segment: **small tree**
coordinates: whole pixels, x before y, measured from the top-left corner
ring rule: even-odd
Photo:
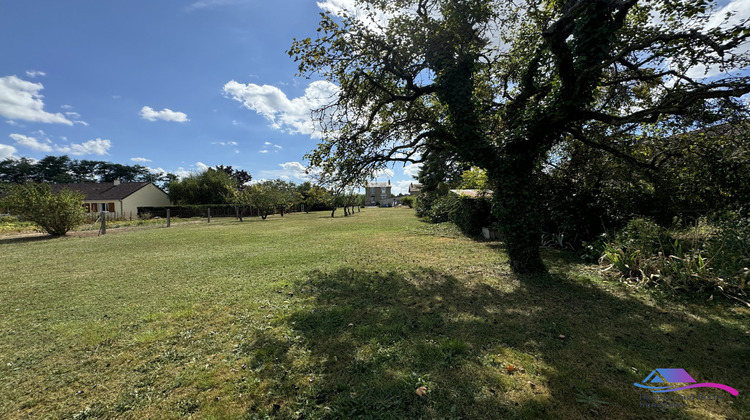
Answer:
[[[317,205],[325,205],[330,199],[328,198],[329,192],[324,188],[313,184],[307,181],[297,187],[297,191],[300,195],[305,208],[305,212],[309,213],[310,209]]]
[[[232,196],[237,182],[224,170],[220,170],[209,168],[205,171],[197,174],[192,174],[179,181],[174,181],[169,184],[169,196],[171,200],[179,204],[189,205],[200,204],[225,204]]]
[[[70,230],[84,222],[85,215],[83,207],[83,194],[65,189],[56,194],[52,193],[50,186],[46,184],[27,183],[12,186],[9,194],[0,203],[0,207],[7,208],[20,219],[34,222],[51,235],[60,236],[64,235]]]
[[[284,198],[277,186],[276,181],[270,180],[248,186],[238,194],[238,201],[244,205],[253,206],[258,208],[261,217],[264,221],[269,214],[273,214],[277,208],[283,204]]]
[[[298,191],[294,183],[280,180],[273,181],[273,186],[277,191],[279,198],[278,208],[280,212],[281,217],[283,217],[285,212],[289,209],[293,209],[295,205],[296,205],[302,201],[302,196]]]

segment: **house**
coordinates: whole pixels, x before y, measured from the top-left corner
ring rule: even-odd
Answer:
[[[166,193],[151,182],[122,182],[116,180],[111,183],[90,183],[56,184],[51,185],[53,194],[65,189],[79,192],[84,194],[84,207],[87,213],[98,213],[103,211],[112,214],[116,217],[132,217],[137,215],[139,207],[153,207],[170,206],[171,203]]]
[[[391,205],[393,204],[390,179],[387,183],[381,182],[372,182],[367,184],[365,188],[365,200],[367,205]]]
[[[422,186],[422,184],[416,183],[410,183],[409,185],[409,189],[408,191],[410,196],[418,196],[420,193]]]

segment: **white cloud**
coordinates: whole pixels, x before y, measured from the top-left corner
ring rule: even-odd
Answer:
[[[178,167],[177,171],[172,172],[181,180],[187,177],[193,173],[194,172],[189,171],[182,167]]]
[[[409,184],[415,182],[406,180],[404,181],[399,181],[392,183],[392,194],[396,195],[401,194],[403,194],[408,195],[409,191]]]
[[[718,27],[727,28],[740,24],[742,20],[750,17],[750,0],[732,0],[725,6],[713,14],[711,18],[703,29],[705,31]],[[699,65],[690,69],[686,75],[689,77],[698,79],[703,78],[709,78],[723,73],[717,65],[710,67],[703,65]],[[739,54],[747,54],[750,50],[750,43],[746,42],[735,50]],[[729,12],[734,14],[725,24],[724,19]]]
[[[223,146],[237,146],[238,144],[238,142],[234,141],[226,141],[228,142],[222,141],[218,141],[220,142],[214,142],[210,143],[213,144]]]
[[[51,145],[49,140],[44,141],[40,141],[33,137],[23,135],[19,134],[11,134],[8,136],[15,141],[15,145],[18,146],[29,148],[36,151],[45,152],[49,152],[53,151],[53,146]],[[41,134],[44,135],[43,131]]]
[[[254,111],[268,120],[273,128],[293,134],[304,134],[317,136],[311,113],[314,110],[332,102],[338,94],[338,86],[326,81],[316,81],[311,83],[305,91],[304,96],[290,99],[278,87],[267,85],[258,85],[251,83],[244,85],[233,80],[225,84],[223,89],[226,96],[243,104],[246,108]]]
[[[31,70],[27,70],[26,73],[28,77],[33,78],[41,76],[46,76],[46,73],[42,71]]]
[[[158,168],[152,168],[147,166],[145,167],[150,173],[160,175],[166,175],[167,173],[164,169],[160,167]]]
[[[71,110],[74,108],[71,105],[65,104],[61,106],[62,109],[67,110]]]
[[[191,165],[191,169],[186,169],[183,167],[178,167],[177,170],[172,172],[181,180],[189,176],[194,175],[198,173],[203,172],[210,168],[209,166],[201,162],[197,162],[193,165]]]
[[[107,139],[103,139],[97,138],[97,139],[78,144],[72,144],[64,146],[55,146],[56,151],[77,156],[80,155],[107,155],[111,145],[111,141]]]
[[[283,149],[283,147],[279,145],[278,145],[268,141],[264,142],[263,148],[258,152],[261,153],[269,153],[271,152],[278,153],[278,151]]]
[[[98,138],[94,140],[90,140],[83,143],[64,145],[53,144],[47,137],[42,140],[38,140],[37,138],[14,133],[9,135],[14,140],[16,145],[28,148],[33,150],[47,153],[52,152],[57,152],[74,155],[107,155],[111,145],[110,140]],[[40,130],[33,133],[41,137],[46,137],[46,134]],[[64,136],[62,140],[67,140]]]
[[[415,163],[417,164],[412,164],[408,165],[403,168],[403,173],[408,176],[415,178],[418,176],[419,171],[422,167],[422,163]]]
[[[173,111],[167,108],[160,111],[156,111],[152,108],[148,106],[145,106],[141,109],[140,114],[142,118],[151,121],[155,121],[159,120],[177,122],[185,122],[190,121],[185,113],[181,112]]]
[[[257,175],[258,180],[263,179],[296,179],[300,181],[305,181],[310,180],[311,176],[305,172],[306,168],[302,163],[294,161],[296,162],[286,162],[278,165],[281,169],[267,170],[260,170]]]
[[[148,162],[152,162],[152,160],[146,158],[140,157],[136,157],[129,159],[134,162],[144,163]]]
[[[73,126],[73,123],[60,113],[50,113],[43,110],[44,104],[42,100],[43,96],[39,92],[45,87],[40,83],[34,83],[23,80],[15,76],[8,76],[4,77],[0,77],[0,115],[11,120],[22,120],[34,122],[51,123],[59,123]]]
[[[78,113],[73,111],[67,111],[69,112],[65,112],[65,115],[71,118],[76,119],[80,119],[81,117],[82,116]]]
[[[2,160],[10,158],[15,158],[15,154],[18,150],[12,146],[3,144],[0,144],[0,160]]]
[[[194,2],[185,8],[185,12],[191,12],[195,10],[199,10],[222,6],[226,6],[239,5],[244,3],[246,4],[249,2],[246,0],[202,0]]]
[[[386,168],[385,168],[372,172],[372,177],[376,179],[381,178],[390,178],[394,176],[394,171],[390,169]]]

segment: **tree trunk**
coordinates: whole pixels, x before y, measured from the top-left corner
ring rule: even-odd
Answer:
[[[336,207],[334,206],[332,211],[331,213],[331,217],[334,218],[335,210],[336,212]]]
[[[498,219],[510,260],[512,270],[517,274],[546,274],[547,270],[541,258],[540,249],[541,236],[542,232],[538,198],[533,172],[534,168],[535,156],[532,145],[527,145],[528,149],[507,157],[504,162],[489,173],[493,180],[496,187],[493,196],[493,213]]]

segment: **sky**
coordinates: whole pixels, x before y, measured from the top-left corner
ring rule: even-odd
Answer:
[[[315,36],[321,12],[349,7],[354,0],[158,0],[4,0],[0,17],[0,120],[0,158],[23,157],[38,159],[48,155],[67,155],[74,159],[101,160],[124,164],[138,164],[183,176],[219,164],[249,171],[256,180],[281,178],[300,183],[306,179],[304,155],[319,143],[310,118],[310,110],[335,95],[336,87],[327,81],[298,77],[296,65],[286,52],[294,39]],[[380,173],[376,181],[392,181],[394,193],[405,193],[419,166],[398,164]],[[741,16],[750,16],[750,0],[720,1],[721,6],[731,3]]]
[[[256,180],[282,178],[299,183],[306,180],[304,155],[315,147],[319,140],[313,132],[309,110],[335,93],[335,86],[327,82],[297,76],[296,65],[287,52],[294,39],[315,36],[321,12],[342,6],[344,0],[313,1],[209,0],[196,1],[110,0],[6,0],[0,14],[0,64],[0,159],[17,156],[38,159],[48,155],[67,155],[74,159],[102,160],[124,164],[139,164],[154,169],[184,175],[220,164],[249,171]],[[380,175],[379,181],[391,180],[397,192],[405,192],[417,168],[404,169],[400,164]]]

